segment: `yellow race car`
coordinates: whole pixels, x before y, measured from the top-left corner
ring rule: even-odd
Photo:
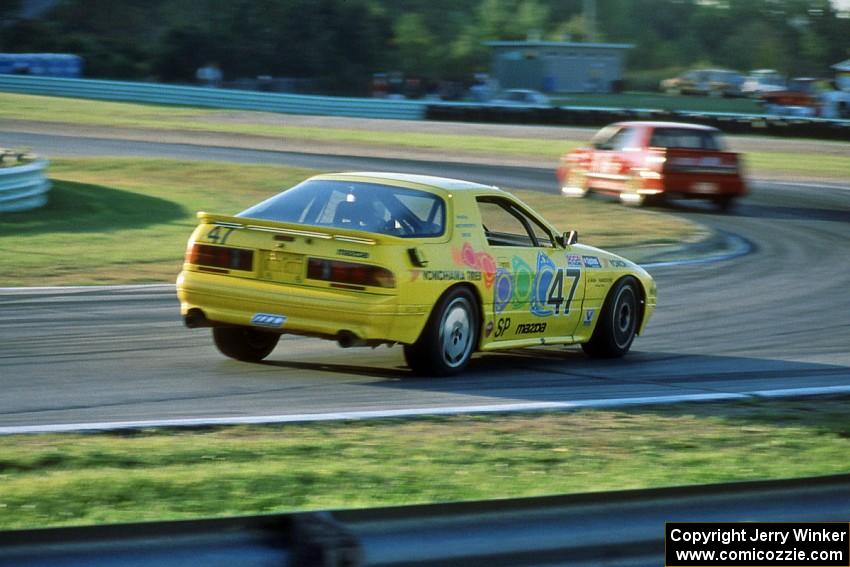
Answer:
[[[317,175],[234,216],[198,212],[200,223],[188,242],[184,267],[176,282],[181,311],[188,328],[211,327],[214,341],[221,353],[242,361],[259,361],[271,353],[283,333],[336,340],[343,347],[402,343],[406,362],[417,374],[448,375],[463,371],[473,352],[557,344],[579,344],[592,357],[618,357],[625,354],[652,314],[656,304],[656,285],[646,270],[619,256],[577,242],[576,232],[561,234],[514,196],[497,188],[464,181],[419,175],[363,172]]]

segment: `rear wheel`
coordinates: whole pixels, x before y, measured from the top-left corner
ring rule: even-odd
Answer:
[[[713,199],[713,202],[718,209],[723,212],[730,212],[734,207],[735,202],[733,197],[728,195],[724,196],[720,196]]]
[[[280,335],[276,333],[270,333],[247,327],[216,327],[212,329],[214,342],[219,351],[228,357],[243,361],[256,362],[263,359],[271,353],[279,341]]]
[[[472,293],[467,288],[457,287],[448,291],[436,305],[422,334],[416,343],[404,346],[405,360],[414,372],[421,375],[447,376],[459,373],[466,367],[477,344],[478,338],[478,312],[477,303]]]
[[[639,311],[639,294],[636,281],[629,276],[618,281],[607,297],[595,329],[591,338],[587,343],[582,344],[582,348],[587,355],[594,358],[618,358],[626,354],[630,348],[637,331]]]

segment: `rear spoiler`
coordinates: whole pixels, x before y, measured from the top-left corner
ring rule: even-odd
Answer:
[[[253,230],[291,236],[299,236],[303,237],[371,245],[379,244],[404,244],[407,240],[394,236],[357,230],[346,229],[335,227],[326,227],[243,217],[239,217],[202,212],[197,212],[197,218],[203,223],[216,225],[228,228]]]

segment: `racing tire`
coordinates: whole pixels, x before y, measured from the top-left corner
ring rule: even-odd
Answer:
[[[606,298],[595,329],[589,341],[581,345],[585,353],[592,358],[618,358],[624,356],[629,350],[637,332],[639,312],[639,294],[637,282],[631,277],[625,277],[617,282]]]
[[[713,202],[719,211],[726,213],[730,212],[734,209],[735,203],[735,199],[730,196],[721,196],[714,199],[713,198]]]
[[[415,344],[404,345],[404,354],[406,363],[417,375],[440,376],[450,376],[462,372],[469,362],[478,343],[479,325],[479,310],[473,293],[465,287],[454,287],[443,295],[437,303],[420,337]]]
[[[273,351],[280,338],[279,334],[266,332],[248,327],[213,327],[212,332],[215,345],[222,354],[237,360],[249,362],[257,362],[263,359]]]

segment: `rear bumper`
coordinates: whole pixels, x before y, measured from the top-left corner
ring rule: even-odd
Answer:
[[[430,313],[426,305],[399,305],[395,295],[341,292],[316,288],[287,285],[184,270],[177,279],[177,294],[180,301],[181,314],[185,316],[197,308],[212,325],[229,325],[252,326],[265,330],[335,339],[341,331],[347,331],[366,341],[383,341],[411,343],[417,339]],[[276,328],[251,322],[258,313],[285,317],[283,324]]]
[[[647,189],[657,189],[664,193],[706,198],[719,197],[739,197],[747,194],[746,184],[741,177],[734,175],[725,175],[721,174],[697,176],[686,174],[667,173],[663,175],[662,179],[658,180],[657,184],[647,184]]]

